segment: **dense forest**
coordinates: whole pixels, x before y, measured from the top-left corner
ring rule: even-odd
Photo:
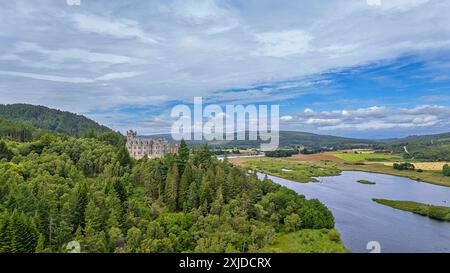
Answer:
[[[21,142],[30,141],[36,138],[39,131],[34,129],[30,126],[26,126],[26,125],[0,118],[0,137],[4,137],[13,140],[19,141]]]
[[[61,135],[47,134],[32,142],[16,142],[8,139],[0,140],[0,252],[67,252],[67,243],[73,241],[80,242],[82,252],[255,252],[271,244],[278,234],[286,234],[304,229],[329,229],[334,227],[334,219],[329,210],[317,200],[308,200],[294,192],[267,179],[262,180],[242,169],[231,165],[227,160],[221,161],[211,156],[207,146],[190,150],[182,141],[179,153],[158,159],[145,159],[138,161],[130,159],[122,139],[113,133],[106,133],[90,138],[77,138]]]
[[[31,135],[33,127],[35,129],[78,137],[94,132],[97,133],[108,132],[112,130],[95,122],[83,116],[71,113],[45,107],[26,104],[18,104],[4,105],[0,104],[0,119],[6,119],[15,122],[17,126],[26,127],[26,133]],[[5,126],[2,121],[0,120],[0,126]],[[29,140],[29,135],[27,135],[25,140]],[[1,127],[0,128],[0,132],[3,131]]]

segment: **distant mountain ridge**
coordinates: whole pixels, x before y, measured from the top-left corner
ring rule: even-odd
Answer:
[[[310,147],[318,147],[331,146],[345,148],[367,147],[375,144],[377,141],[333,136],[329,135],[322,135],[304,132],[286,131],[280,131],[279,136],[280,136],[279,143],[280,147],[298,146],[302,145]],[[207,144],[213,147],[228,148],[238,147],[247,148],[259,148],[262,141],[258,140],[233,140],[207,141],[191,140],[186,142],[189,144],[202,144],[209,143]],[[165,138],[171,140],[172,138],[170,134],[155,134],[157,135],[142,136],[144,137]],[[246,132],[246,139],[248,139],[249,132]],[[234,135],[234,139],[236,139],[236,132]]]
[[[98,133],[113,132],[113,130],[94,121],[84,116],[64,111],[53,109],[43,106],[39,106],[27,104],[14,104],[4,105],[0,104],[0,136],[12,137],[14,139],[20,141],[28,141],[41,135],[46,132],[51,132],[68,135],[76,137],[80,137],[90,133]],[[336,149],[359,148],[376,148],[389,150],[399,153],[403,153],[405,145],[413,157],[425,158],[424,154],[433,154],[438,158],[446,158],[439,154],[445,153],[449,150],[450,144],[450,133],[445,133],[430,135],[414,135],[403,138],[375,140],[361,139],[334,136],[330,135],[321,135],[307,132],[285,131],[280,131],[280,147],[291,147],[303,145],[307,147],[332,147]],[[222,141],[186,141],[191,145],[208,143],[213,148],[232,148],[236,147],[249,148],[260,148],[261,140],[231,141],[224,140]],[[173,141],[171,134],[158,134],[141,137],[151,137],[155,138],[160,137]],[[236,140],[236,132],[234,138]]]
[[[65,111],[53,109],[47,107],[27,104],[12,104],[6,105],[0,104],[0,118],[8,121],[17,122],[22,127],[39,129],[45,131],[69,135],[75,137],[79,137],[86,133],[93,132],[101,133],[106,132],[111,132],[111,129],[96,122],[84,116]],[[6,125],[6,121],[2,122]]]

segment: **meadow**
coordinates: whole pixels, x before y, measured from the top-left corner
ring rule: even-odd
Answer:
[[[265,247],[259,251],[263,253],[345,253],[349,252],[345,247],[341,241],[339,232],[334,229],[329,229],[313,230],[307,229],[291,233],[279,235],[279,236],[272,245]]]
[[[340,170],[333,168],[321,167],[312,165],[299,163],[291,160],[275,158],[260,158],[256,159],[245,160],[242,164],[243,167],[275,176],[300,182],[311,182],[318,181],[313,177],[325,176],[329,176],[340,175]]]
[[[398,155],[383,154],[371,153],[334,153],[333,155],[336,157],[349,162],[354,162],[375,161],[399,161],[403,159]]]

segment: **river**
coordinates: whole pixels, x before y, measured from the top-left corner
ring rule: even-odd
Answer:
[[[316,198],[325,204],[332,212],[335,218],[336,227],[342,235],[342,239],[345,245],[351,252],[364,253],[370,252],[368,244],[377,244],[382,252],[450,252],[450,222],[443,222],[426,217],[403,211],[379,204],[373,201],[372,198],[381,198],[395,200],[413,201],[435,205],[450,206],[450,188],[419,182],[406,178],[389,175],[352,171],[344,171],[340,176],[322,177],[317,178],[321,182],[313,183],[300,183],[276,177],[269,176],[273,181],[294,190],[309,199]],[[355,182],[362,179],[376,182],[376,185],[367,185]]]

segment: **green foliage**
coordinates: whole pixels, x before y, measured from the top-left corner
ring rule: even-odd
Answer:
[[[450,166],[447,164],[446,163],[443,167],[443,171],[442,172],[444,176],[450,176]]]
[[[20,122],[30,127],[41,129],[45,131],[58,133],[78,137],[86,135],[90,132],[101,133],[110,131],[110,129],[95,122],[83,116],[71,113],[48,108],[43,106],[39,106],[24,104],[0,105],[0,117],[10,120]],[[24,130],[22,139],[26,140],[30,140],[29,130]],[[1,131],[1,123],[0,121],[0,133]]]
[[[279,150],[271,151],[264,152],[267,157],[289,157],[291,156],[299,153],[299,151],[295,149],[288,149],[290,150],[282,149]]]
[[[3,141],[0,140],[0,160],[5,159],[7,160],[5,161],[10,161],[12,159],[13,155],[13,153],[8,149],[7,144]]]
[[[416,167],[412,164],[407,162],[402,162],[404,163],[395,163],[393,164],[393,168],[399,170],[414,170],[415,168]]]
[[[9,121],[2,118],[0,118],[0,137],[4,137],[15,141],[25,142],[26,141],[30,141],[34,139],[34,135],[38,134],[39,132],[31,127],[32,126],[27,126],[18,122]]]
[[[30,217],[27,216],[14,210],[12,214],[5,211],[0,217],[0,252],[19,253],[26,253],[35,252],[39,236],[38,232],[35,226]]]
[[[341,172],[337,169],[331,168],[325,168],[304,164],[299,163],[288,159],[274,158],[258,158],[243,162],[243,166],[250,169],[266,173],[267,174],[284,178],[300,182],[305,182],[318,181],[314,177],[322,176],[337,175]]]
[[[80,242],[82,252],[255,252],[272,243],[279,233],[306,229],[328,229],[334,226],[333,217],[328,209],[317,200],[307,200],[302,196],[267,179],[261,181],[254,174],[250,175],[245,170],[231,165],[227,160],[221,161],[210,156],[208,147],[204,146],[192,151],[183,143],[180,148],[180,154],[167,156],[163,158],[134,161],[123,156],[122,143],[110,133],[101,137],[79,139],[63,136],[47,135],[28,143],[7,143],[14,148],[15,153],[10,162],[0,162],[0,208],[5,210],[0,215],[0,252],[65,252],[67,243],[74,240]],[[118,147],[111,144],[121,143]]]
[[[401,201],[381,199],[372,199],[377,203],[388,206],[398,209],[415,213],[424,216],[428,216],[428,217],[443,221],[450,221],[450,207],[430,205],[425,204],[416,202],[408,201]]]
[[[358,180],[357,183],[369,185],[374,185],[377,183],[372,181],[366,180]]]
[[[346,253],[349,251],[341,244],[340,234],[334,229],[310,230],[306,229],[291,233],[279,235],[274,242],[258,251],[265,253],[270,252],[281,253]]]
[[[338,153],[333,155],[348,162],[354,162],[375,161],[390,161],[401,160],[401,157],[398,155],[385,154],[377,153],[365,153],[367,154],[361,153],[351,153],[353,154],[345,153]]]

